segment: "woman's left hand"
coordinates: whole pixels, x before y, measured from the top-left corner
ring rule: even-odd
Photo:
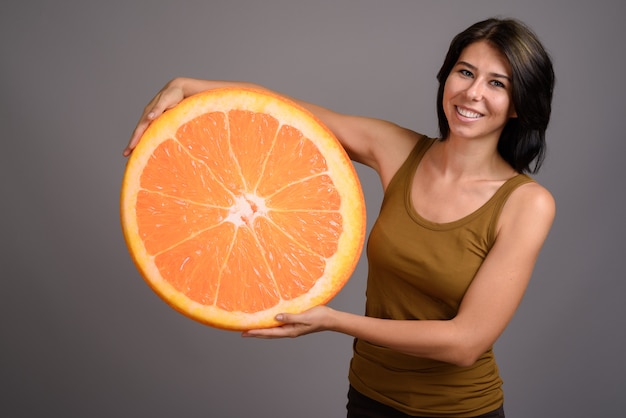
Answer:
[[[276,320],[284,324],[273,328],[249,330],[242,333],[242,337],[271,338],[283,338],[287,337],[292,338],[316,332],[328,330],[330,329],[329,325],[332,318],[333,310],[326,306],[317,306],[299,314],[293,314],[283,313],[276,316]]]

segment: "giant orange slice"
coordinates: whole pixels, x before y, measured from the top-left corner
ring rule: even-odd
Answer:
[[[363,245],[365,229],[364,199],[354,167],[336,138],[309,112],[281,96],[263,91],[228,88],[213,90],[189,97],[154,121],[148,128],[127,163],[121,194],[121,216],[124,235],[133,260],[146,281],[155,292],[176,310],[198,321],[219,328],[237,330],[276,326],[274,316],[281,312],[299,312],[329,301],[343,286],[355,268]]]

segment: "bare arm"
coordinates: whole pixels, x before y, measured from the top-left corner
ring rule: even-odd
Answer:
[[[393,174],[419,136],[415,133],[392,123],[376,119],[342,114],[308,102],[289,98],[308,110],[321,120],[337,137],[352,160],[370,166],[380,173],[384,180]],[[165,111],[176,106],[184,98],[203,91],[223,87],[239,87],[259,89],[265,89],[257,84],[229,81],[216,81],[186,78],[176,78],[167,83],[148,104],[144,109],[127,145],[123,152],[124,157],[130,155],[136,146],[145,130],[150,123]]]
[[[511,319],[521,300],[529,282],[536,259],[552,224],[555,211],[554,200],[548,191],[536,184],[527,184],[515,191],[509,199],[502,213],[497,240],[465,295],[456,317],[450,320],[436,321],[407,321],[376,319],[333,310],[323,306],[317,307],[298,315],[284,315],[279,319],[286,324],[281,327],[264,330],[252,330],[243,335],[268,338],[296,336],[323,330],[330,330],[343,333],[408,354],[447,362],[463,366],[471,365],[494,344]]]

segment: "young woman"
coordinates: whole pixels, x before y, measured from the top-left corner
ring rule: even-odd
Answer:
[[[353,160],[366,165],[378,172],[385,193],[381,211],[369,238],[367,249],[369,265],[366,311],[364,316],[318,306],[301,314],[279,314],[280,327],[245,332],[243,336],[265,338],[292,337],[327,330],[354,336],[354,354],[350,365],[348,417],[504,417],[501,383],[492,347],[511,319],[525,292],[537,257],[552,224],[556,206],[550,193],[525,173],[535,173],[542,163],[545,147],[545,133],[550,116],[554,76],[550,58],[533,32],[520,22],[512,19],[490,19],[474,24],[454,38],[439,74],[437,105],[441,138],[430,138],[386,121],[340,114],[309,103],[301,102],[334,132]],[[185,97],[204,90],[224,86],[247,86],[251,84],[178,78],[168,83],[146,107],[123,155],[129,155],[152,120]]]

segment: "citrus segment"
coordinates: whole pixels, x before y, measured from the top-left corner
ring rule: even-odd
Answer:
[[[356,266],[363,244],[365,228],[364,201],[356,173],[347,155],[334,136],[310,113],[280,96],[262,91],[239,89],[217,89],[187,98],[152,123],[128,161],[122,187],[121,205],[122,227],[130,253],[147,283],[171,306],[193,319],[215,327],[240,330],[278,325],[273,316],[281,312],[299,312],[330,300],[343,286]]]
[[[240,193],[244,188],[237,163],[230,151],[230,142],[228,131],[227,115],[223,112],[210,112],[199,116],[183,124],[176,132],[176,138],[181,145],[190,152],[190,156],[205,164],[207,168],[223,186],[236,193]]]
[[[238,228],[231,250],[226,260],[219,284],[216,303],[217,307],[227,311],[240,311],[246,313],[252,313],[264,310],[276,305],[280,299],[270,271],[255,239],[254,233],[248,228]]]
[[[260,219],[258,228],[260,243],[267,253],[267,259],[276,281],[281,297],[286,300],[290,300],[310,290],[318,278],[323,274],[325,266],[325,258],[303,246],[304,241],[296,241],[292,237],[285,235],[282,230],[271,223]]]
[[[143,190],[138,193],[137,200],[137,214],[138,232],[145,245],[146,250],[149,254],[156,255],[170,248],[183,242],[204,230],[215,227],[225,216],[226,210],[198,204],[180,199],[168,198],[160,194]]]
[[[309,250],[323,257],[330,257],[336,253],[338,244],[336,237],[341,234],[342,226],[341,228],[342,219],[339,213],[328,212],[328,213],[297,211],[288,212],[278,211],[272,211],[269,215],[270,220],[280,226],[283,233],[293,238],[294,241],[307,244]]]
[[[275,143],[273,149],[266,162],[264,176],[260,179],[258,192],[263,195],[267,195],[286,185],[286,178],[290,183],[294,183],[314,175],[326,172],[328,168],[326,161],[317,149],[313,142],[309,141],[302,137],[302,133],[298,130],[290,126],[282,126],[277,134]],[[299,164],[293,164],[293,158],[298,158]]]
[[[178,292],[184,293],[192,300],[202,304],[214,304],[219,284],[217,281],[204,279],[208,277],[219,277],[225,260],[229,253],[231,244],[235,231],[232,225],[224,223],[211,229],[192,237],[167,251],[156,255],[154,261],[159,271]]]
[[[228,114],[230,133],[230,142],[232,152],[240,167],[242,177],[246,186],[247,190],[253,190],[262,173],[264,166],[264,161],[270,153],[274,140],[278,126],[278,121],[270,115],[241,110],[232,110]]]

